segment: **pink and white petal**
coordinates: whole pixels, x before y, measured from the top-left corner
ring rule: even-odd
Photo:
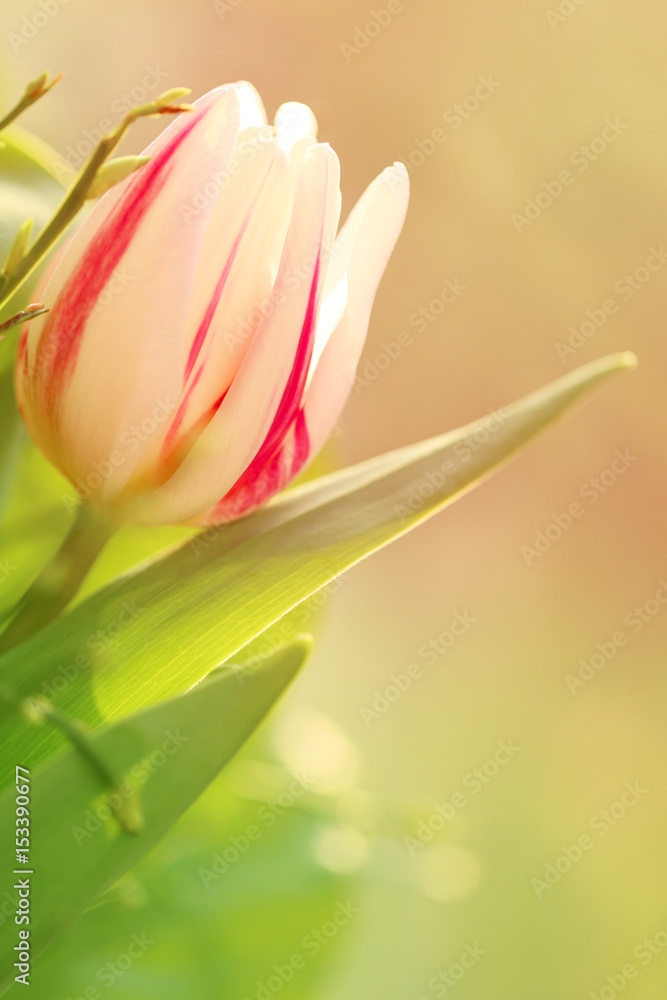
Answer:
[[[168,456],[177,453],[181,442],[203,420],[210,419],[239,369],[266,304],[270,299],[273,282],[279,263],[286,226],[283,192],[287,167],[285,157],[274,142],[264,141],[241,154],[243,170],[230,176],[230,182],[221,194],[202,249],[188,321],[188,352],[182,363],[183,379],[179,405],[161,440],[157,439],[144,455],[144,465],[159,457],[169,465]]]
[[[263,469],[247,485],[242,482],[215,506],[192,522],[203,526],[230,521],[249,513],[289,485],[320,449],[335,423],[351,388],[358,359],[366,334],[370,312],[377,288],[404,221],[409,194],[407,171],[399,165],[391,168],[373,182],[351,214],[336,245],[326,283],[329,289],[329,316],[324,316],[324,302],[318,322],[331,321],[333,309],[342,311],[334,325],[334,335],[328,338],[301,407],[277,451]],[[346,293],[341,303],[340,288]]]
[[[275,125],[278,143],[289,157],[294,146],[304,140],[310,140],[310,145],[316,141],[318,130],[317,120],[311,109],[306,105],[296,102],[290,102],[280,106],[275,117]]]
[[[240,111],[240,130],[256,127],[260,128],[268,124],[268,120],[264,106],[260,96],[256,89],[248,81],[239,81],[233,85],[239,97]]]
[[[321,245],[334,237],[340,210],[339,165],[335,152],[325,145],[317,145],[307,155],[298,186],[293,213],[272,297],[273,309],[262,318],[239,371],[219,409],[173,476],[133,511],[133,516],[147,523],[177,523],[190,520],[216,504],[258,460],[266,465],[290,426],[302,400],[326,270],[321,263]]]
[[[73,234],[57,257],[57,265],[49,276],[47,296],[49,303],[53,303],[68,281],[79,262],[82,255],[101,227],[108,224],[108,220],[129,189],[139,182],[140,174],[134,174],[110,189],[94,206],[83,223]],[[173,119],[154,141],[142,153],[155,159],[167,149],[176,146],[178,137],[191,132],[195,119],[201,133],[203,119],[207,119],[206,128],[215,126],[210,114],[215,108],[218,115],[227,109],[228,127],[238,132],[238,98],[229,86],[214,89],[194,102],[192,112],[184,113]],[[42,338],[47,320],[46,316],[31,322],[28,341],[29,361],[34,365],[36,348]]]
[[[187,315],[201,249],[216,201],[210,200],[192,213],[193,194],[209,175],[229,163],[238,130],[238,100],[234,89],[228,88],[205,100],[166,141],[163,136],[146,151],[153,159],[126,183],[108,212],[103,199],[90,216],[92,235],[76,255],[77,259],[52,306],[40,355],[54,339],[59,348],[41,383],[44,413],[56,423],[55,435],[61,443],[61,463],[73,477],[85,477],[101,463],[111,468],[97,494],[108,500],[117,494],[128,480],[152,437],[163,433],[163,427],[177,403],[182,387],[182,359],[186,351]],[[105,293],[108,305],[100,298]]]
[[[341,231],[332,255],[316,338],[323,344],[319,358],[313,358],[314,366],[304,400],[306,424],[311,445],[311,458],[319,451],[334,426],[351,390],[357,365],[365,342],[372,306],[379,283],[403,226],[409,199],[409,177],[403,164],[396,164],[383,172],[369,187],[353,210]],[[346,290],[343,300],[340,290],[343,283]]]
[[[303,410],[299,410],[283,439],[278,449],[262,468],[257,476],[244,483],[243,476],[238,484],[219,502],[201,515],[192,519],[189,523],[200,526],[211,526],[235,520],[250,513],[268,501],[286,487],[296,477],[308,462],[310,455],[310,444],[304,418]]]

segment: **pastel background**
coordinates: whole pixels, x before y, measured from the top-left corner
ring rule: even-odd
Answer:
[[[37,965],[32,997],[155,997],[421,1000],[450,994],[461,1000],[662,999],[667,983],[665,736],[667,605],[665,534],[665,305],[667,301],[667,66],[664,59],[667,9],[652,0],[623,5],[590,0],[470,0],[376,0],[218,0],[5,0],[0,18],[0,91],[5,105],[42,69],[67,70],[66,79],[22,121],[77,165],[91,133],[131,104],[181,84],[199,94],[223,82],[246,78],[259,88],[270,114],[288,99],[308,102],[341,160],[344,213],[383,166],[399,158],[410,165],[414,193],[405,229],[378,295],[358,384],[330,449],[330,461],[345,465],[464,423],[593,358],[629,347],[641,359],[638,372],[617,379],[496,479],[351,572],[322,599],[282,628],[314,628],[318,638],[312,661],[250,746],[152,855]],[[205,887],[207,869],[282,791],[294,800],[273,822],[260,818],[262,837]],[[154,942],[121,976],[98,971],[125,953],[133,933]],[[123,151],[139,151],[157,129],[151,122],[135,128]],[[413,662],[424,670],[394,702],[396,680]],[[126,560],[143,554],[142,537],[121,539]],[[290,772],[309,776],[308,792],[295,794]],[[284,969],[296,953],[304,959],[287,983]],[[561,516],[576,502],[579,517]]]

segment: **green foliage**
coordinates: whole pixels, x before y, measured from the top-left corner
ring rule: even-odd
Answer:
[[[403,534],[486,478],[597,382],[629,363],[625,355],[585,367],[501,411],[458,430],[309,483],[253,516],[222,529],[199,534],[170,555],[108,585],[0,660],[0,681],[23,697],[42,693],[63,712],[92,726],[119,718],[187,688],[348,567]],[[61,742],[53,732],[38,737],[15,719],[8,720],[0,735],[2,749],[33,764],[52,753]]]
[[[3,131],[0,143],[0,262],[4,262],[21,228],[32,217],[36,230],[46,224],[65,192],[60,179],[68,177],[69,169],[49,147],[18,127],[11,127]],[[27,434],[18,417],[13,393],[11,368],[14,356],[17,330],[11,330],[0,343],[0,485],[0,516],[4,510],[12,488],[19,462],[28,445]],[[38,274],[0,310],[0,323],[28,304]],[[0,598],[0,611],[3,606],[4,590]],[[3,558],[9,556],[3,543]]]
[[[244,742],[299,669],[308,653],[310,643],[303,638],[275,653],[260,669],[247,673],[225,667],[186,694],[85,738],[91,749],[90,757],[75,746],[30,772],[30,869],[38,873],[32,881],[30,931],[33,956],[42,950],[63,928],[151,849],[173,823],[187,809]],[[14,812],[16,792],[13,781],[0,802],[3,817],[4,858],[13,858],[14,824],[9,822]],[[15,939],[4,932],[0,949],[0,976],[5,983],[11,981]],[[2,875],[2,900],[11,899],[15,877],[5,870]],[[116,779],[111,787],[94,760],[105,762]],[[127,812],[131,812],[135,834],[127,832]]]
[[[512,405],[463,428],[296,487],[256,514],[231,525],[189,536],[184,532],[123,532],[88,584],[87,596],[49,626],[0,658],[0,756],[7,765],[0,774],[2,827],[11,850],[14,806],[13,766],[31,768],[32,864],[36,873],[32,903],[32,953],[40,952],[62,929],[149,852],[217,774],[273,704],[306,657],[303,641],[271,651],[272,626],[288,624],[303,603],[357,562],[408,531],[490,476],[593,386],[633,360],[623,355],[589,365]],[[2,584],[0,613],[13,603],[67,529],[66,486],[16,428],[6,349],[0,398],[4,435],[0,459],[0,528],[13,539],[2,551],[16,569]],[[219,969],[216,984],[199,984],[202,997],[222,983],[235,993],[248,989],[248,971],[253,965],[251,928],[263,927],[262,952],[279,962],[297,949],[299,914],[326,916],[331,903],[328,881],[303,889],[313,907],[291,901],[285,884],[274,898],[264,882],[236,885],[241,866],[225,884],[225,898],[216,897],[215,914],[239,963]],[[46,220],[59,193],[58,181],[38,156],[41,147],[22,144],[9,129],[10,142],[1,152],[0,210],[12,203],[4,217],[7,250],[26,217],[33,216],[38,227]],[[41,727],[25,719],[26,699],[43,698],[54,712]],[[166,762],[143,780],[135,778],[139,762],[160,751]],[[226,670],[192,687],[239,651],[248,664],[239,672]],[[3,934],[0,958],[3,975],[11,977],[14,940]],[[91,832],[84,822],[111,801],[119,808]],[[170,757],[161,748],[178,731],[187,735]],[[178,548],[154,556],[156,549],[184,537]],[[294,987],[309,996],[310,971]],[[134,771],[137,797],[125,784]],[[154,557],[142,566],[131,566],[143,554]],[[27,184],[25,204],[16,195]],[[290,850],[298,848],[300,826]],[[201,935],[214,933],[201,922]],[[265,944],[274,932],[275,947]]]
[[[69,180],[72,172],[51,148],[18,126],[13,126],[3,131],[0,148],[0,259],[4,262],[21,228],[30,217],[34,220],[33,232],[37,232],[48,222],[64,193],[63,183]],[[8,318],[26,304],[37,280],[32,278],[30,283],[19,291],[0,312],[0,321]],[[5,369],[11,364],[16,333],[0,344],[0,368]]]

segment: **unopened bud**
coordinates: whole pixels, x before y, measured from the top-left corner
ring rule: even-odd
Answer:
[[[41,93],[49,77],[49,71],[45,71],[41,74],[32,80],[27,84],[25,93],[27,97],[32,98],[36,97],[37,95]]]
[[[173,88],[166,91],[155,99],[155,103],[156,107],[161,108],[167,105],[170,105],[191,93],[190,88]]]
[[[148,156],[137,156],[132,155],[109,160],[100,167],[86,195],[87,199],[98,198],[111,188],[134,172],[152,158]]]
[[[64,75],[63,71],[49,82],[49,72],[45,71],[28,83],[24,96],[30,100],[34,100],[44,94],[57,84]]]

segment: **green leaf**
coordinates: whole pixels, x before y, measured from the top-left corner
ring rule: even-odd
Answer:
[[[17,232],[6,259],[3,270],[10,275],[24,255],[30,243],[34,222],[32,218],[28,218],[22,223]]]
[[[27,219],[32,218],[38,231],[48,221],[64,193],[63,183],[67,181],[72,172],[65,162],[50,147],[19,127],[12,126],[3,131],[0,143],[0,259],[5,259]],[[20,459],[29,441],[14,403],[11,368],[18,331],[11,331],[0,343],[0,485],[0,518],[3,514]],[[10,318],[27,304],[38,277],[37,273],[0,311],[0,322]]]
[[[93,725],[123,716],[189,686],[347,568],[408,531],[487,478],[590,389],[612,374],[635,363],[632,355],[618,355],[586,366],[497,413],[457,430],[304,485],[258,513],[223,529],[201,533],[167,557],[106,587],[0,660],[0,683],[23,695],[44,694],[63,712]],[[34,760],[52,752],[59,745],[57,734],[30,734],[15,720],[4,725],[0,734],[2,752]]]
[[[0,258],[5,259],[21,227],[29,217],[34,219],[35,231],[39,231],[49,220],[64,194],[64,188],[74,173],[52,148],[17,125],[3,131],[0,148]],[[9,318],[26,304],[37,280],[37,276],[11,299],[0,313],[0,321]],[[5,367],[11,360],[14,338],[8,338],[0,348],[0,367]]]
[[[125,777],[118,790],[105,787],[98,768],[75,747],[30,772],[30,875],[12,875],[14,848],[14,823],[3,820],[3,868],[0,898],[14,907],[14,883],[22,877],[30,879],[30,943],[33,958],[104,891],[145,855],[212,781],[270,709],[302,665],[310,649],[310,639],[303,637],[278,651],[260,669],[247,675],[225,667],[186,694],[88,737],[96,755],[110,762],[110,767]],[[0,992],[13,982],[18,930],[12,919],[3,933],[0,948]],[[131,800],[130,786],[138,793],[144,831],[135,836],[126,833],[113,816],[113,805]],[[16,792],[13,785],[0,797],[0,815],[13,818]],[[30,767],[24,759],[13,762]]]

